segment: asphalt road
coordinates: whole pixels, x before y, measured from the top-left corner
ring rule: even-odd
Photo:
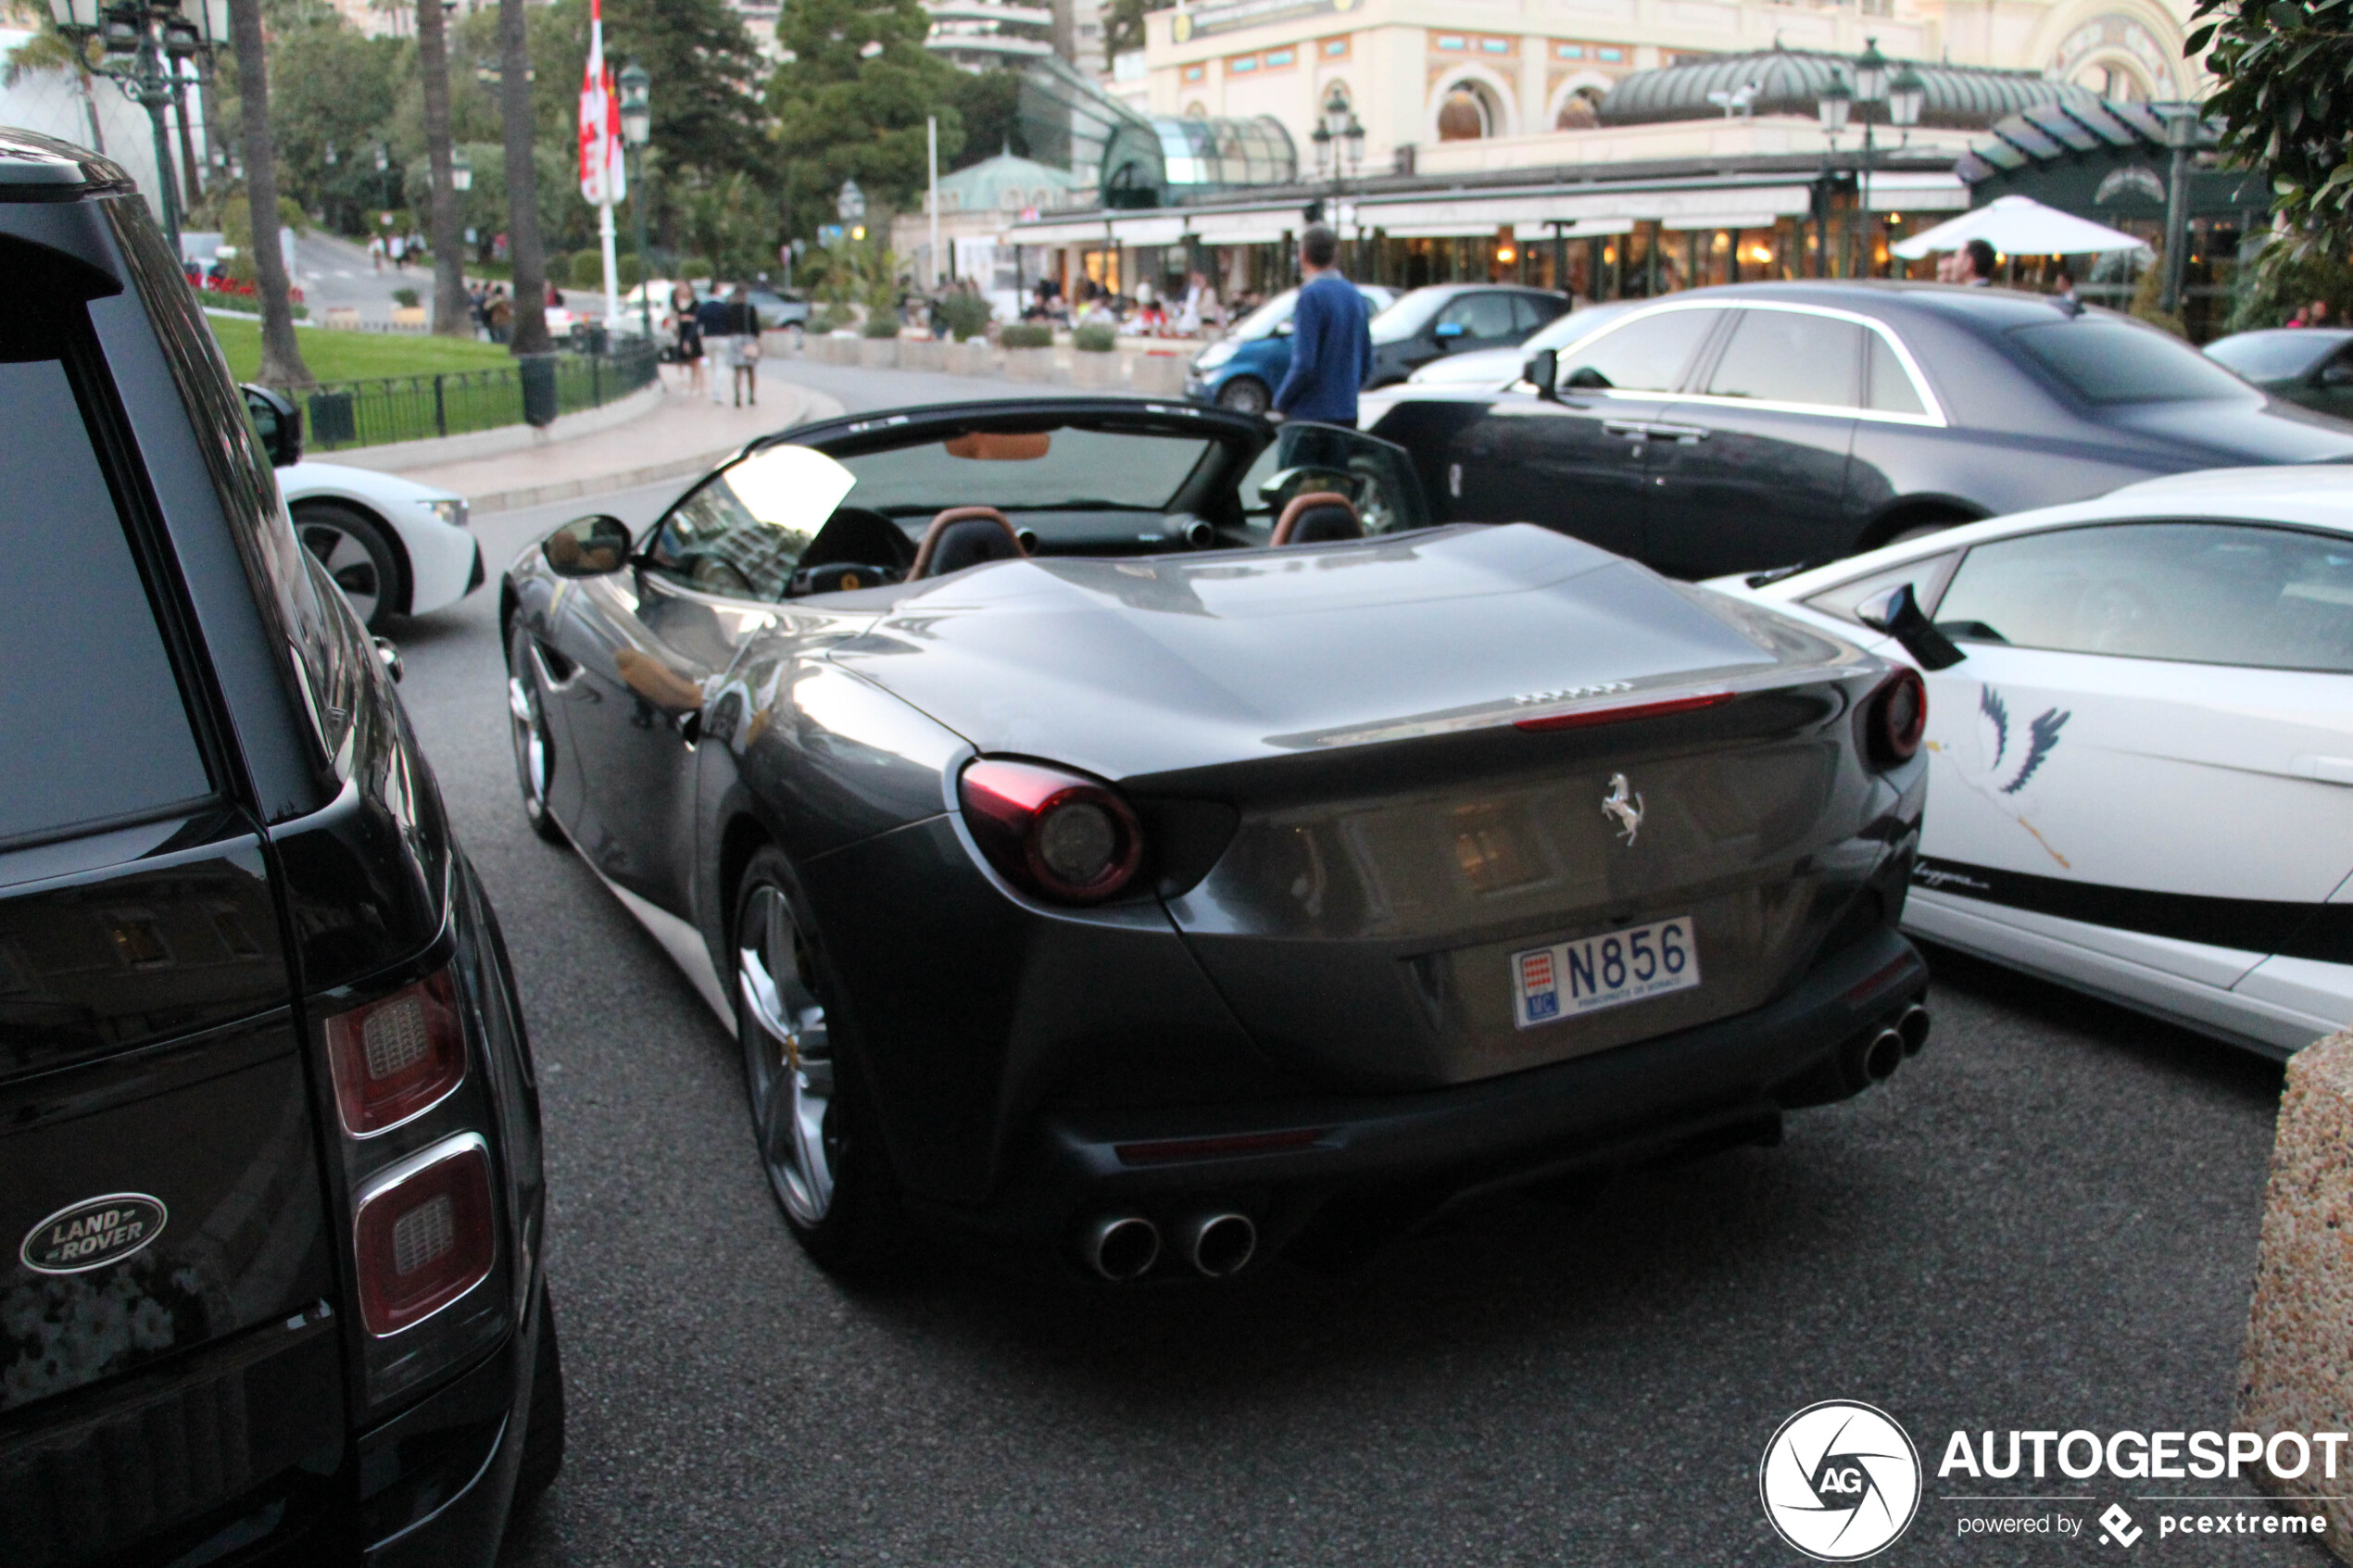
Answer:
[[[1854,1102],[1793,1116],[1785,1144],[1629,1177],[1582,1208],[1516,1203],[1402,1244],[1340,1281],[1276,1268],[1237,1286],[1111,1290],[953,1268],[883,1293],[845,1292],[797,1253],[753,1160],[735,1047],[657,948],[573,857],[528,834],[512,784],[493,591],[400,630],[409,708],[506,926],[544,1080],[554,1216],[547,1257],[568,1356],[572,1450],[562,1479],[510,1542],[510,1564],[1742,1564],[1801,1562],[1767,1530],[1756,1498],[1758,1455],[1785,1416],[1825,1398],[1866,1399],[1905,1423],[1931,1470],[1919,1520],[1881,1562],[2038,1563],[2126,1554],[2090,1538],[1958,1539],[1950,1492],[2036,1491],[2086,1499],[2024,1509],[2092,1517],[2149,1484],[1940,1485],[1932,1470],[1952,1430],[2227,1428],[2280,1069],[2113,1009],[1937,953],[1936,1037],[1891,1084]],[[2318,1548],[2254,1536],[2161,1541],[2152,1526],[2131,1559],[2205,1564],[2322,1562]],[[579,504],[477,520],[496,566]],[[909,400],[915,377],[828,370],[825,388],[863,408]],[[633,523],[651,520],[676,485],[602,498]]]

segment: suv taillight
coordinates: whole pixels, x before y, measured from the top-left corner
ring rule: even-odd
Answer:
[[[399,990],[325,1019],[325,1034],[339,1113],[346,1131],[354,1137],[369,1137],[417,1117],[453,1092],[464,1077],[466,1060],[463,1028],[449,972],[445,968]]]
[[[1927,696],[1921,674],[1908,667],[1899,667],[1873,692],[1864,706],[1865,746],[1872,763],[1880,767],[1892,767],[1909,760],[1918,753],[1924,734],[1927,714]]]
[[[478,1134],[463,1134],[447,1140],[392,1168],[375,1180],[359,1199],[354,1222],[358,1288],[362,1320],[369,1333],[380,1338],[399,1333],[448,1306],[489,1275],[497,1257],[497,1224],[486,1145]]]
[[[1140,865],[1143,848],[1141,828],[1132,809],[1116,792],[1096,780],[1051,767],[1003,759],[979,759],[967,766],[958,783],[964,818],[976,842],[998,870],[1020,886],[1060,903],[1099,903],[1127,886]]]

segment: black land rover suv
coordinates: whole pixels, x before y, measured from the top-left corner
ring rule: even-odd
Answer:
[[[14,1568],[78,1563],[489,1564],[515,1499],[547,1484],[562,1457],[561,1376],[540,1260],[545,1193],[533,1070],[497,927],[391,687],[392,670],[293,533],[266,455],[175,261],[120,169],[68,144],[0,131],[0,1560]]]

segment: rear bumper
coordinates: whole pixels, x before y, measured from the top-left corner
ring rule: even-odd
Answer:
[[[1089,1219],[1114,1210],[1140,1212],[1166,1228],[1203,1205],[1233,1206],[1252,1214],[1270,1248],[1307,1232],[1325,1209],[1352,1193],[1406,1194],[1390,1210],[1410,1223],[1468,1197],[1584,1170],[1639,1162],[1700,1141],[1770,1141],[1784,1110],[1850,1097],[1867,1085],[1848,1066],[1856,1048],[1924,993],[1929,972],[1918,953],[1894,930],[1881,929],[1823,960],[1790,993],[1747,1014],[1543,1068],[1427,1093],[1188,1109],[1051,1113],[1044,1121],[1028,1172],[982,1222],[985,1229],[1067,1236]],[[1193,1155],[1165,1147],[1185,1140],[1287,1137],[1291,1147]]]

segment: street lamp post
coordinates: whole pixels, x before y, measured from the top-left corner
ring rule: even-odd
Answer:
[[[1876,270],[1870,245],[1871,181],[1876,149],[1870,109],[1886,99],[1890,77],[1888,59],[1877,49],[1875,37],[1869,37],[1864,53],[1856,61],[1855,98],[1862,113],[1863,137],[1862,166],[1859,191],[1859,208],[1862,251],[1861,263],[1864,275],[1869,276]]]
[[[625,150],[630,162],[629,177],[641,310],[641,329],[647,341],[651,343],[649,282],[647,252],[646,194],[642,179],[642,152],[650,140],[650,77],[642,66],[633,61],[619,74],[619,112]]]
[[[2200,114],[2195,104],[2174,104],[2162,110],[2165,142],[2171,157],[2165,223],[2165,245],[2159,305],[2160,311],[2171,316],[2180,308],[2187,248],[2189,170],[2200,127]]]
[[[165,231],[176,258],[180,257],[180,198],[172,167],[167,112],[177,107],[184,112],[185,94],[182,62],[208,60],[214,45],[203,25],[184,15],[179,0],[47,0],[55,31],[80,54],[94,35],[106,52],[95,70],[113,79],[126,96],[145,109],[151,120],[157,186]]]
[[[1365,132],[1352,107],[1344,89],[1335,82],[1325,99],[1317,123],[1311,136],[1319,180],[1327,180],[1331,188],[1330,207],[1335,230],[1340,226],[1341,199],[1348,181],[1354,177],[1361,165]],[[1356,271],[1359,259],[1352,246],[1351,271]]]
[[[1831,170],[1839,137],[1846,127],[1855,96],[1847,84],[1843,73],[1833,68],[1830,82],[1818,99],[1818,115],[1831,150],[1825,160],[1822,195],[1816,211],[1818,273],[1829,276],[1830,259],[1827,227],[1831,200]]]

